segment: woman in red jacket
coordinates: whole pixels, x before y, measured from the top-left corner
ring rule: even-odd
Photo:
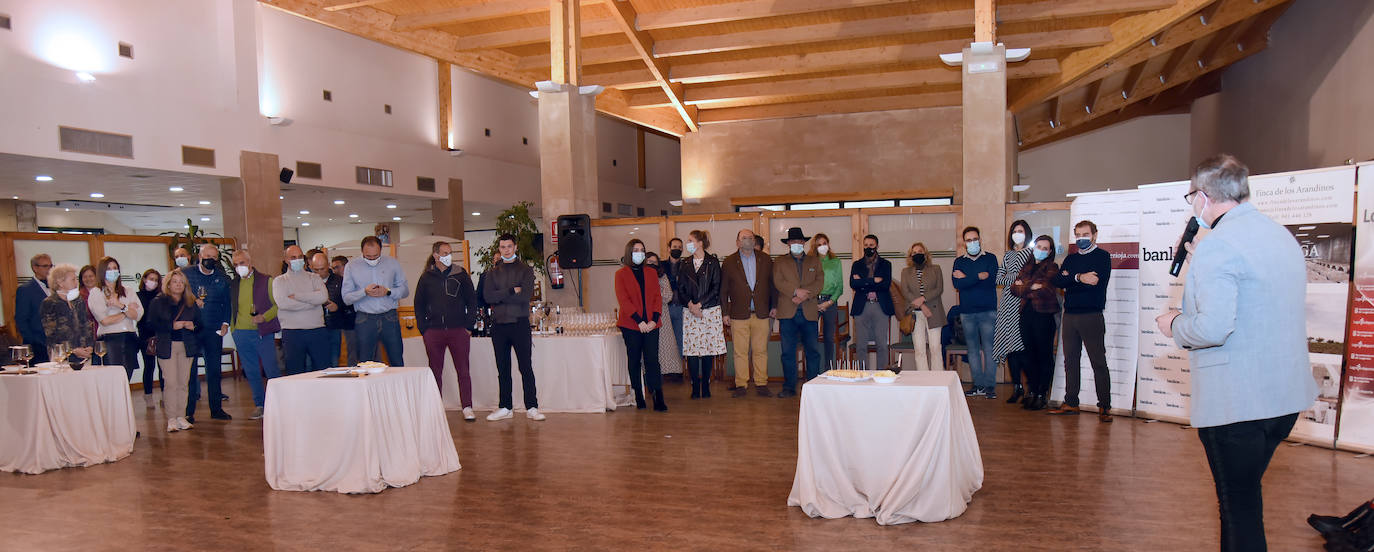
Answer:
[[[628,370],[638,409],[646,408],[641,377],[642,370],[656,411],[668,411],[662,393],[660,368],[658,358],[659,329],[662,312],[662,299],[656,269],[645,267],[647,249],[640,239],[632,239],[626,244],[625,254],[621,260],[623,266],[616,272],[614,280],[619,309],[617,324],[621,329],[628,355]]]

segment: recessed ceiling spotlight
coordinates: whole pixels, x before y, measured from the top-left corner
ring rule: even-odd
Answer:
[[[202,222],[206,222],[210,221],[210,217],[202,217],[200,219]]]
[[[304,215],[309,215],[310,213],[310,211],[306,210],[301,210],[300,209],[299,214]]]
[[[479,212],[471,212],[472,216],[479,216],[482,214]]]
[[[93,192],[89,194],[91,198],[103,198],[105,194],[98,192]]]
[[[343,205],[346,203],[345,200],[334,200],[334,204],[337,205]]]
[[[398,221],[402,220],[402,217],[396,216],[395,216],[391,219],[394,221]]]
[[[279,200],[284,200],[284,195],[279,195]]]
[[[38,175],[35,177],[35,181],[42,182],[49,182],[53,180],[53,177],[46,175]]]
[[[211,205],[211,201],[207,200],[200,200],[198,203],[201,205]]]
[[[359,215],[355,213],[353,214],[349,214],[349,218],[358,218],[359,216]]]
[[[310,226],[310,223],[308,222],[303,222],[302,221],[301,226],[306,227]]]
[[[184,188],[179,186],[172,186],[167,189],[171,192],[180,192],[184,191]]]
[[[388,209],[396,209],[398,205],[394,204],[387,204],[386,207]]]

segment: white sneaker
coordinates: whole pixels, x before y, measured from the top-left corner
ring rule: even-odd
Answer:
[[[186,417],[180,417],[176,419],[179,429],[184,430],[188,430],[193,428],[194,426],[188,421]]]
[[[250,416],[249,420],[258,420],[263,418],[265,414],[263,407],[256,407]]]
[[[167,433],[173,433],[179,431],[181,428],[178,422],[179,418],[174,418],[167,421]]]
[[[527,418],[534,421],[543,421],[547,418],[545,415],[539,412],[538,408],[532,408],[527,410]]]
[[[154,409],[156,404],[152,394],[148,393],[143,395],[143,399],[144,405],[146,409]]]
[[[486,421],[497,421],[511,418],[513,414],[511,410],[506,408],[500,408],[486,417]]]
[[[462,413],[465,420],[470,422],[475,420],[476,418],[472,408],[470,407],[466,407],[462,409]]]

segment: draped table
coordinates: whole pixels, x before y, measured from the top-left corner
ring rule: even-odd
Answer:
[[[132,453],[136,431],[126,373],[122,366],[92,366],[83,370],[45,374],[0,376],[0,471],[34,474],[67,467],[87,466],[120,460]]]
[[[550,413],[601,413],[634,403],[628,387],[627,355],[622,337],[617,333],[605,335],[583,336],[558,335],[533,337],[532,365],[536,380],[540,411]],[[469,358],[474,410],[483,411],[496,410],[499,400],[499,391],[492,339],[484,337],[471,338]],[[451,356],[445,353],[443,403],[447,409],[461,409],[457,379]],[[404,358],[408,366],[429,366],[422,337],[404,339]],[[522,381],[513,352],[511,363],[514,407],[522,411]]]
[[[424,476],[439,476],[459,470],[461,466],[434,380],[426,367],[390,367],[382,373],[360,377],[328,378],[318,371],[268,380],[264,422],[265,477],[272,489],[300,491],[319,490],[346,493],[377,493],[388,487],[410,486]]]
[[[875,517],[879,525],[942,521],[960,516],[983,481],[983,467],[978,443],[957,373],[949,371],[903,372],[896,383],[842,382],[818,378],[803,385],[800,413],[797,469],[787,505],[798,506],[811,517]]]

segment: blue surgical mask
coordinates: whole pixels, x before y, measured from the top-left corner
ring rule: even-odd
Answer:
[[[1200,228],[1205,229],[1211,229],[1211,224],[1204,219],[1201,215],[1195,213],[1194,217],[1197,221]],[[1205,193],[1201,193],[1204,199],[1204,203],[1202,209],[1204,213],[1206,208],[1209,200]]]
[[[631,259],[634,265],[640,265],[644,263],[645,257],[645,253],[641,251],[635,251],[631,253]]]
[[[112,283],[118,281],[120,275],[120,271],[116,269],[108,269],[105,273],[105,280]]]
[[[1048,258],[1050,252],[1036,248],[1033,253],[1034,257],[1037,262],[1043,261]]]
[[[304,269],[304,259],[292,259],[288,262],[290,270],[298,272]]]
[[[805,250],[804,244],[792,243],[794,244],[789,244],[789,250],[791,254],[796,255],[802,255]]]
[[[503,256],[500,258],[504,261],[502,262],[510,263],[515,261],[517,257],[516,255],[512,255],[510,256]]]
[[[1077,238],[1075,242],[1076,246],[1080,252],[1084,252],[1093,246],[1093,241],[1089,238]]]
[[[979,240],[975,240],[966,244],[967,251],[970,256],[978,256],[981,252],[981,245]]]
[[[189,259],[186,257],[177,257],[174,261],[175,265],[180,268],[183,268],[189,265]]]
[[[685,245],[686,250],[689,255],[695,253],[697,249],[695,243],[690,242]]]

